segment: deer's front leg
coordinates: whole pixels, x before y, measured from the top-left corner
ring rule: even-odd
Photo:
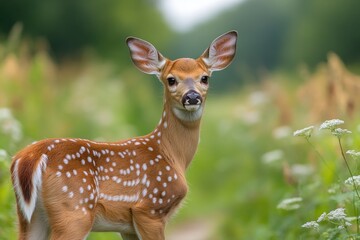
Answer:
[[[132,214],[133,212],[133,218],[134,226],[138,235],[139,239],[144,240],[164,240],[165,238],[164,230],[165,228],[165,223],[164,219],[160,217],[153,214],[148,210],[141,209],[137,208],[138,209],[133,209]]]

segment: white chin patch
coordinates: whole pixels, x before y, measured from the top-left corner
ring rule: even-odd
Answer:
[[[187,111],[192,111],[190,112],[197,111],[200,107],[200,105],[184,105],[184,106]]]
[[[183,121],[195,121],[200,119],[202,115],[203,111],[203,109],[202,105],[190,105],[186,106],[185,104],[185,109],[176,108],[176,107],[173,108],[173,112],[177,118],[178,118]]]

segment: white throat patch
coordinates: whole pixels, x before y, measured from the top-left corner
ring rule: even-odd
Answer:
[[[197,110],[193,111],[189,111],[181,109],[174,107],[172,108],[173,112],[177,118],[178,118],[183,121],[188,121],[190,122],[198,120],[201,118],[203,111],[203,105],[199,106]]]

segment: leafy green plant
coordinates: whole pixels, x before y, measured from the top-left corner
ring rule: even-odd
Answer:
[[[338,191],[331,190],[334,194],[333,198],[338,200],[337,204],[339,207],[327,213],[323,212],[316,220],[306,222],[302,226],[303,228],[310,229],[306,235],[311,236],[317,236],[323,239],[357,239],[360,237],[359,226],[359,206],[360,198],[357,181],[358,176],[355,176],[347,158],[345,152],[341,139],[346,135],[353,133],[346,129],[340,128],[337,126],[344,124],[344,121],[336,119],[326,121],[320,125],[320,130],[328,130],[337,138],[342,158],[346,166],[346,168],[350,177],[343,182],[340,178],[337,187]],[[313,148],[315,146],[309,140],[311,136],[314,126],[309,127],[295,131],[293,136],[299,136],[304,137]],[[346,152],[354,158],[358,157],[359,153],[353,150],[350,150]],[[352,209],[354,216],[349,217],[345,209]],[[324,158],[316,151],[319,157],[325,162]],[[349,184],[352,188],[348,188]]]

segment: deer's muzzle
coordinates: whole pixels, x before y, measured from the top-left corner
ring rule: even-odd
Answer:
[[[201,105],[203,100],[201,96],[198,92],[194,90],[191,90],[184,94],[184,95],[182,99],[182,103],[185,109],[190,110],[188,111],[193,111],[197,110],[200,105]]]

